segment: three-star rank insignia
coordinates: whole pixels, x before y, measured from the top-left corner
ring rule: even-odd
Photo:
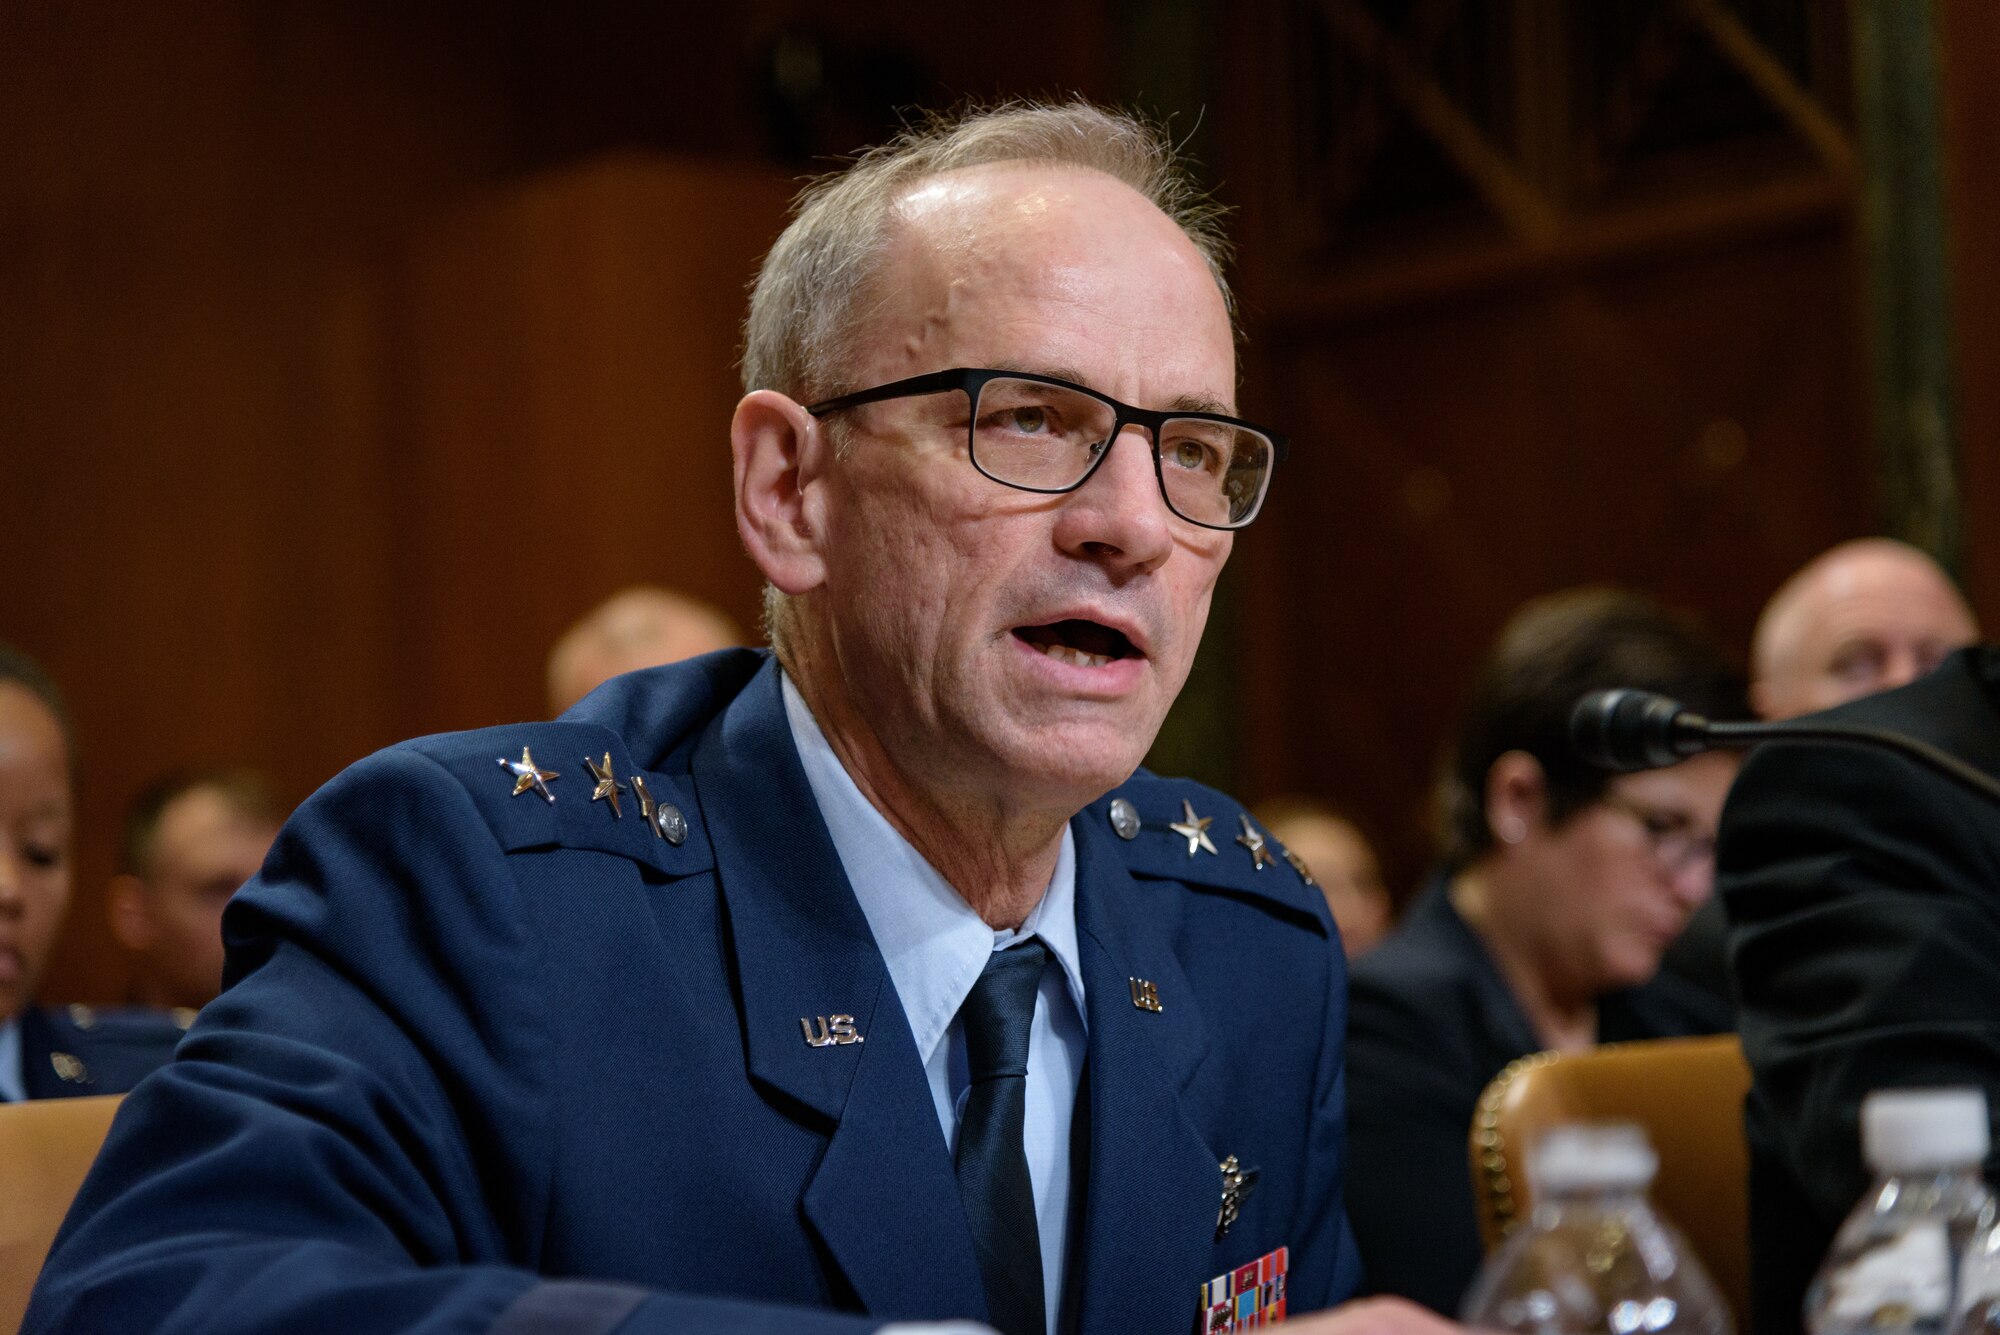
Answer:
[[[1267,866],[1273,865],[1275,860],[1269,850],[1267,838],[1253,826],[1248,815],[1239,813],[1242,833],[1235,837],[1235,842],[1247,849],[1253,859],[1253,871],[1260,872]]]
[[[497,763],[515,777],[515,783],[511,795],[516,797],[532,789],[552,805],[556,799],[548,787],[548,783],[560,777],[558,772],[540,769],[534,761],[529,747],[524,745],[520,761],[511,761],[502,756]]]
[[[614,776],[614,768],[610,753],[606,751],[601,762],[593,762],[587,756],[582,761],[595,784],[591,798],[592,802],[608,799],[616,819],[622,819],[622,810],[620,806],[620,794],[626,790],[626,785],[619,783]]]
[[[1218,851],[1208,835],[1208,829],[1213,821],[1213,817],[1197,817],[1189,799],[1183,798],[1184,819],[1180,822],[1171,822],[1168,827],[1172,832],[1185,838],[1188,843],[1188,857],[1193,858],[1200,849],[1216,855]]]

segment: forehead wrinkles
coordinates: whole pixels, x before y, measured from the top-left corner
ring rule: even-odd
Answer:
[[[1199,334],[1185,333],[1190,322],[1212,314],[1228,367],[1219,383],[1183,385],[1172,403],[1152,405],[1227,411],[1234,398],[1234,349],[1226,307],[1206,263],[1174,222],[1120,180],[1079,169],[1050,170],[1038,178],[1020,164],[1008,165],[1022,181],[971,177],[978,169],[921,183],[889,212],[865,302],[854,304],[873,327],[855,329],[843,384],[966,364],[1054,373],[1108,391],[1140,368],[1176,375],[1175,363],[1187,360],[1186,372],[1208,380],[1214,369],[1199,366],[1210,350]],[[1054,346],[1011,346],[1004,334],[1016,324],[1038,343],[1055,333]],[[977,350],[925,355],[931,343],[970,339]],[[885,351],[902,359],[893,369],[858,365]],[[1186,335],[1163,347],[1158,336],[1162,325]],[[1104,334],[1069,347],[1078,327]],[[1096,376],[1062,371],[1086,364],[1098,367]],[[1204,308],[1198,318],[1177,305]]]

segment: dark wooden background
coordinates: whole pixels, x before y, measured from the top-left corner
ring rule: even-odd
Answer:
[[[546,646],[569,619],[621,584],[654,579],[702,592],[751,624],[757,585],[729,521],[726,434],[742,290],[798,176],[881,134],[894,106],[1066,89],[1177,113],[1238,216],[1247,325],[1245,413],[1286,424],[1299,442],[1264,521],[1242,541],[1171,756],[1256,797],[1304,788],[1356,811],[1406,887],[1423,866],[1423,789],[1473,659],[1524,596],[1587,580],[1621,580],[1696,610],[1739,645],[1764,595],[1812,552],[1880,524],[1870,431],[1852,105],[1842,7],[1796,0],[1714,5],[1271,0],[1251,5],[1023,0],[1001,20],[911,3],[507,4],[220,0],[202,5],[0,1],[0,635],[46,660],[71,694],[83,755],[79,887],[46,997],[115,1000],[126,980],[103,925],[101,891],[124,802],[153,773],[193,761],[255,763],[295,799],[365,752],[407,735],[536,715]],[[1939,0],[1969,586],[1986,619],[2000,625],[2000,542],[1982,521],[2000,495],[2000,222],[2000,112],[1983,86],[2000,53],[2000,19],[1980,0]]]

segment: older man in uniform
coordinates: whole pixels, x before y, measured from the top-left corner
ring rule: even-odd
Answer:
[[[1234,415],[1236,367],[1217,232],[1154,133],[1085,106],[1014,109],[920,130],[810,192],[757,281],[733,440],[739,531],[770,586],[775,656],[736,650],[622,678],[558,721],[408,743],[356,766],[307,803],[229,914],[230,981],[168,1069],[134,1094],[43,1275],[30,1330],[854,1331],[919,1320],[987,1321],[1004,1332],[1221,1330],[1335,1303],[1355,1284],[1355,1251],[1341,1210],[1343,967],[1323,904],[1240,807],[1210,790],[1134,772],[1186,675],[1234,531],[1254,518],[1280,444]],[[1432,1319],[1382,1303],[1325,1317],[1331,1327],[1420,1328]]]

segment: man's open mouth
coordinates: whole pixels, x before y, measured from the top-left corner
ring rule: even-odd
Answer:
[[[1012,632],[1016,637],[1050,657],[1076,666],[1101,667],[1120,659],[1140,656],[1139,651],[1123,632],[1097,622],[1083,619],[1067,619],[1043,625],[1017,627]]]

